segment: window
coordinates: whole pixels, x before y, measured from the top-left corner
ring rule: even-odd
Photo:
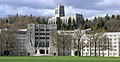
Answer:
[[[112,37],[112,35],[108,35],[111,37]]]
[[[35,39],[38,39],[38,37],[35,37]]]
[[[45,37],[40,37],[40,39],[45,39]]]
[[[113,36],[116,37],[116,35]]]
[[[86,47],[89,48],[89,46]]]
[[[117,42],[114,42],[114,44],[117,44]]]
[[[40,33],[40,35],[45,35],[45,33]]]
[[[49,31],[49,29],[46,29],[46,31]]]
[[[120,41],[120,38],[118,38],[119,39]]]
[[[38,29],[35,29],[35,31],[38,31]]]
[[[46,33],[46,35],[49,35],[49,33]]]
[[[35,35],[38,35],[38,33],[35,33]]]
[[[39,47],[45,47],[45,42],[44,41],[40,41],[39,43]]]
[[[109,38],[110,41],[112,41],[112,38]]]
[[[44,29],[40,29],[40,31],[46,31]]]
[[[49,47],[49,41],[46,41],[46,47]]]
[[[117,46],[114,46],[115,49]]]
[[[115,37],[114,40],[117,40]]]
[[[117,49],[114,49],[114,51],[117,51]]]
[[[49,39],[49,37],[46,37],[46,39]]]
[[[17,41],[21,41],[21,39],[16,39]]]
[[[38,45],[38,41],[35,41],[35,47],[39,46]]]

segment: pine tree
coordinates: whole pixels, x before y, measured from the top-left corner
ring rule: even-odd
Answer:
[[[62,21],[61,21],[60,17],[57,17],[57,22],[56,20],[57,26],[57,30],[60,30],[61,28]]]
[[[111,19],[114,19],[115,17],[115,15],[113,15],[112,14]]]
[[[71,28],[76,29],[77,27],[77,25],[74,18],[73,20],[73,27]]]
[[[68,30],[71,30],[72,25],[71,24],[71,17],[69,17],[68,22]]]
[[[106,14],[105,19],[107,20],[111,19],[110,18],[108,14]]]

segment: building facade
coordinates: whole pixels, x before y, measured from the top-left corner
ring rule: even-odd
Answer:
[[[27,34],[28,38],[28,42],[30,43],[33,48],[33,52],[28,52],[31,54],[29,55],[40,56],[52,55],[56,54],[56,50],[55,49],[52,45],[52,33],[53,35],[56,31],[57,33],[57,28],[55,24],[54,25],[48,24],[28,24],[27,27],[28,31]]]
[[[107,32],[103,34],[107,35],[107,37],[109,40],[107,41],[110,41],[106,44],[105,42],[100,48],[100,51],[98,47],[96,47],[96,56],[109,56],[119,57],[120,55],[120,32]],[[81,56],[95,56],[95,46],[96,45],[92,44],[91,49],[91,54],[90,51],[90,46],[84,46],[83,50],[82,48],[81,51]],[[88,40],[90,39],[87,37],[88,36],[84,34],[82,37],[83,40],[84,38],[84,44],[86,44],[90,42]],[[71,56],[76,56],[77,54],[77,49],[75,49],[71,51]],[[103,47],[104,45],[104,49]],[[102,46],[102,50],[101,48]],[[109,46],[109,47],[108,48],[108,46]],[[101,55],[99,55],[99,54],[100,54]]]
[[[28,55],[27,48],[26,49],[27,39],[28,39],[26,33],[27,35],[27,29],[18,29],[16,32],[16,49],[17,49],[14,53],[14,55],[21,55],[19,56],[24,55]]]

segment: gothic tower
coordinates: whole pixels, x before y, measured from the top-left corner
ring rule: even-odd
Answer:
[[[65,16],[64,6],[62,5],[58,5],[55,9],[55,17],[61,17]]]

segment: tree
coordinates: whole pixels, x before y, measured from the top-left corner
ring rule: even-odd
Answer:
[[[120,20],[120,15],[117,15],[116,18],[118,20]]]
[[[61,52],[64,57],[66,54],[65,55],[66,51],[66,50],[71,49],[71,38],[72,38],[70,34],[67,34],[67,35],[63,32],[59,33],[56,33],[54,36],[54,37],[52,42],[54,47],[55,46],[56,47],[58,51],[58,55],[62,55],[60,54]]]
[[[114,19],[115,17],[115,15],[113,15],[112,14],[111,19]]]
[[[57,22],[56,20],[57,26],[57,30],[60,30],[61,28],[62,21],[61,21],[60,17],[57,17]]]
[[[11,53],[14,49],[15,50],[16,37],[13,31],[2,31],[2,33],[0,35],[0,40],[1,38],[0,43],[2,43],[1,46],[1,51],[4,51],[4,55],[8,55],[6,56],[10,55],[10,51]]]
[[[89,42],[90,46],[90,57],[91,55],[91,48],[92,46],[90,45],[94,45],[94,54],[96,57],[96,52],[97,48],[96,50],[98,41],[99,34],[91,33],[93,34],[89,34],[88,37],[90,44]]]
[[[99,50],[101,46],[102,53],[104,57],[104,50],[108,50],[108,56],[109,56],[109,46],[110,44],[109,44],[109,39],[107,38],[107,35],[102,36],[101,39],[99,41],[101,42],[99,43],[100,46],[99,46]],[[99,56],[100,56],[100,53],[99,53]],[[100,50],[99,51],[100,51]]]
[[[104,27],[105,23],[103,19],[104,18],[100,18],[100,20],[98,24],[97,25],[97,29]]]
[[[71,17],[69,17],[68,22],[68,30],[71,30],[72,28],[71,21]]]
[[[91,55],[91,45],[94,45],[94,55],[97,56],[96,54],[97,48],[98,46],[99,51],[100,51],[100,47],[99,49],[100,45],[101,41],[100,43],[102,37],[103,40],[103,37],[105,30],[101,28],[99,29],[94,28],[91,32],[90,30],[88,34],[87,32],[88,39],[90,46],[89,44],[90,48],[90,57]],[[99,53],[100,53],[100,52],[99,52]]]
[[[77,25],[74,18],[73,21],[73,25],[72,29],[75,30],[73,29],[77,28]]]
[[[107,28],[109,32],[119,32],[120,30],[119,26],[120,26],[119,22],[120,24],[120,20],[112,19],[110,20],[106,23]]]
[[[84,39],[82,39],[82,37],[84,33],[81,32],[81,30],[79,29],[75,31],[75,35],[73,36],[73,43],[72,43],[73,46],[72,47],[73,49],[77,49],[77,56],[81,56],[81,50],[84,51],[82,50],[83,48]],[[77,39],[76,38],[77,38]],[[75,39],[76,39],[76,40]]]
[[[107,22],[110,18],[111,17],[107,14],[106,13],[105,19]]]

